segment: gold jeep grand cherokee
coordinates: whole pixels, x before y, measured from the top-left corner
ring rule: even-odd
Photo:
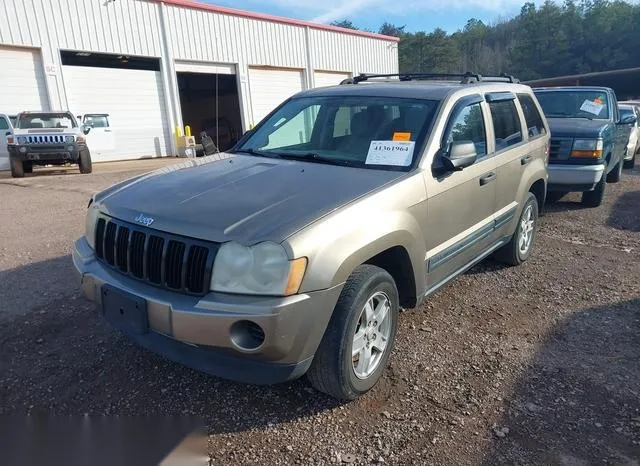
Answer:
[[[143,346],[166,357],[211,374],[248,383],[273,384],[306,375],[316,389],[341,399],[354,399],[372,388],[384,372],[396,335],[399,307],[415,307],[446,283],[491,254],[514,266],[526,260],[532,253],[539,210],[545,202],[549,130],[532,90],[509,76],[489,78],[467,73],[463,75],[431,75],[359,76],[340,85],[301,92],[280,105],[228,153],[198,159],[122,182],[91,197],[86,223],[86,235],[75,242],[73,257],[85,296],[95,302],[106,320]]]

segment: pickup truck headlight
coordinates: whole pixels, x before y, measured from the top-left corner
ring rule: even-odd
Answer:
[[[74,136],[65,136],[65,143],[73,143],[75,139]]]
[[[603,139],[575,139],[573,145],[571,153],[571,157],[580,158],[601,158],[603,154]]]
[[[91,248],[95,250],[95,237],[97,222],[99,211],[98,207],[94,203],[90,202],[85,221],[85,236],[87,241]]]
[[[307,258],[289,260],[283,247],[277,243],[263,242],[251,247],[246,247],[234,242],[230,242],[222,245],[216,255],[210,289],[214,291],[243,294],[281,296],[287,296],[297,293],[303,278],[307,263]]]
[[[17,139],[18,144],[26,144],[27,142],[27,138],[24,136],[18,136]]]

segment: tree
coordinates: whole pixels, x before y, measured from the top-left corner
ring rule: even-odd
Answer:
[[[345,19],[344,20],[336,21],[331,22],[330,25],[347,29],[357,30],[359,29],[351,20]]]
[[[397,26],[387,22],[385,22],[380,28],[378,32],[383,35],[396,37],[400,38],[405,35],[405,25],[401,26]]]

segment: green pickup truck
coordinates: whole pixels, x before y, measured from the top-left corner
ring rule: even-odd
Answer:
[[[616,95],[612,89],[604,87],[586,87],[575,86],[571,87],[539,88],[533,90],[544,112],[550,126],[551,136],[548,171],[549,175],[548,194],[547,199],[551,200],[558,199],[568,192],[582,192],[582,203],[589,207],[597,207],[602,203],[607,183],[615,183],[619,181],[623,167],[626,146],[629,138],[630,126],[636,120],[634,116],[622,117],[618,107]]]

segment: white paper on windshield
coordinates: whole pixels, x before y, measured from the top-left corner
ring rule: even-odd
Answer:
[[[593,101],[585,100],[580,108],[581,111],[584,111],[590,113],[594,115],[599,115],[602,110],[604,106],[604,105],[592,102]]]
[[[369,165],[409,166],[412,160],[415,146],[415,141],[372,141],[370,145],[365,163]]]

